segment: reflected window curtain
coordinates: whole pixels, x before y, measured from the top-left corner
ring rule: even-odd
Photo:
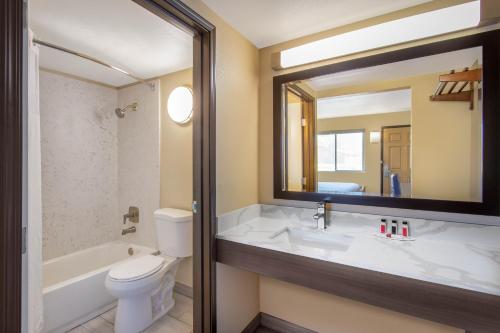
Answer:
[[[43,287],[42,264],[42,209],[41,186],[41,149],[40,126],[39,93],[39,51],[38,46],[33,44],[33,34],[30,29],[29,34],[28,69],[28,154],[27,158],[28,162],[28,194],[27,198],[28,210],[28,231],[27,239],[28,261],[28,333],[37,333],[41,331],[43,326],[43,296],[42,291]]]

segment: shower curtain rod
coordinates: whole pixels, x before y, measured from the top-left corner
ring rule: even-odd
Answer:
[[[44,46],[74,55],[88,60],[99,64],[104,66],[122,73],[148,86],[154,91],[154,84],[150,83],[145,80],[135,76],[122,69],[104,62],[100,60],[82,53],[65,48],[54,44],[37,39],[33,39],[33,43]]]

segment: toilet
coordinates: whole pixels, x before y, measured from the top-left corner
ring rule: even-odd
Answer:
[[[168,312],[174,306],[173,291],[176,272],[181,259],[192,255],[192,212],[171,208],[163,208],[154,212],[156,231],[160,255],[148,255],[129,260],[112,268],[107,275],[105,284],[108,291],[119,300],[115,320],[115,333],[136,333],[142,331]]]

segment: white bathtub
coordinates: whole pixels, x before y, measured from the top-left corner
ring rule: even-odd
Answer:
[[[112,242],[73,253],[43,262],[43,271],[44,287],[43,291],[44,313],[44,332],[64,332],[106,311],[114,306],[115,300],[107,291],[105,287],[105,278],[111,267],[130,258],[135,258],[153,253],[154,249],[121,242]],[[133,248],[133,255],[128,255],[129,248]]]

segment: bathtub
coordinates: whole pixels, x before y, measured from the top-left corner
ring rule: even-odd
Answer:
[[[111,242],[43,262],[43,273],[44,285],[43,292],[44,314],[44,327],[43,332],[65,332],[110,309],[115,305],[115,298],[108,293],[105,287],[105,279],[110,268],[117,264],[130,259],[153,253],[153,249],[123,242]],[[133,248],[133,254],[129,255],[129,248]]]

